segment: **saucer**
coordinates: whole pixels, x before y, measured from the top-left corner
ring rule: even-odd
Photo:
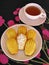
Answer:
[[[39,18],[35,20],[32,20],[27,17],[24,13],[24,7],[22,7],[19,12],[19,17],[22,22],[28,25],[35,26],[36,26],[40,25],[44,23],[46,19],[46,17],[44,18]],[[45,13],[45,14],[47,13],[43,10],[45,9],[42,9],[43,13]]]

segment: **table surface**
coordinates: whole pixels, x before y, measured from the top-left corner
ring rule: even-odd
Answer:
[[[13,64],[18,65],[16,64],[21,65],[49,65],[49,0],[0,0],[0,40],[3,33],[8,27],[13,25],[16,24],[22,24],[20,23],[25,24],[21,21],[20,20],[18,15],[19,13],[19,11],[21,8],[22,7],[28,3],[37,3],[43,7],[44,8],[47,15],[47,18],[44,24],[38,26],[34,26],[40,33],[42,37],[43,41],[43,44],[42,49],[38,55],[37,54],[37,58],[36,56],[35,58],[30,60],[30,61],[23,62],[15,61],[9,58],[8,59],[8,63],[6,63],[4,64],[4,61],[3,63],[1,62],[0,61],[0,65],[4,65],[3,64],[5,65],[15,65]],[[4,53],[1,48],[1,45],[0,48],[0,55],[3,54],[4,56]],[[2,57],[0,59],[2,58],[2,60],[5,61],[3,59],[4,59],[6,58]],[[1,17],[2,15],[2,19]],[[16,10],[17,10],[17,11],[16,12]]]

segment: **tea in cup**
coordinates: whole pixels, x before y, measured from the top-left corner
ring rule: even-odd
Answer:
[[[33,20],[34,19],[38,19],[40,17],[41,18],[45,18],[46,16],[46,14],[42,12],[43,8],[38,4],[34,3],[30,3],[24,6],[24,13],[28,18]]]

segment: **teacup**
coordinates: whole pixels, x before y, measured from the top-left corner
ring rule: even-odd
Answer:
[[[34,19],[38,19],[40,17],[41,18],[45,18],[46,17],[46,13],[43,13],[42,9],[43,11],[43,9],[39,4],[33,3],[29,3],[30,4],[26,4],[24,7],[24,13],[28,18],[33,20]]]

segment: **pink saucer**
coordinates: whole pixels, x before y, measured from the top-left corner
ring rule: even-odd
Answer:
[[[26,17],[26,15],[24,13],[24,7],[22,7],[19,12],[19,17],[22,22],[28,25],[35,26],[36,26],[40,25],[44,23],[46,19],[46,17],[44,18],[39,18],[35,20],[32,20]],[[42,11],[46,14],[46,13],[43,9]]]

